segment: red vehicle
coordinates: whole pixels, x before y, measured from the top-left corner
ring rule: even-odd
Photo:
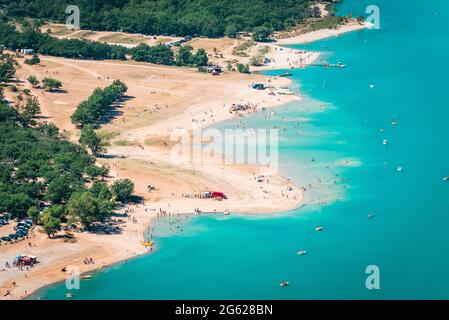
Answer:
[[[212,193],[211,191],[211,197],[214,198],[223,199],[227,199],[227,196],[222,192],[217,192],[213,191]]]

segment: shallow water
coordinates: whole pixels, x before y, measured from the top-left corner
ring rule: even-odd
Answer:
[[[381,12],[381,29],[361,31],[299,47],[322,51],[324,59],[331,62],[341,61],[349,67],[344,69],[312,67],[293,71],[295,84],[306,97],[302,101],[277,109],[275,120],[264,120],[263,113],[245,119],[246,127],[287,127],[280,137],[280,170],[301,185],[314,184],[312,191],[307,193],[306,206],[288,213],[269,216],[202,216],[188,219],[183,225],[183,231],[175,234],[160,231],[157,239],[158,251],[154,254],[137,258],[95,274],[93,280],[82,282],[81,290],[74,292],[74,299],[328,299],[449,298],[449,232],[449,184],[442,181],[443,176],[449,175],[449,139],[447,97],[448,69],[446,60],[449,47],[449,2],[442,0],[401,2],[388,0],[376,0]],[[367,290],[365,286],[365,267],[376,264],[380,269],[380,290]],[[35,295],[46,299],[64,299],[67,290],[61,283],[41,290]],[[371,2],[367,0],[345,0],[340,11],[360,15]],[[337,166],[339,160],[351,160],[351,166]],[[279,282],[284,280],[292,282],[289,287],[279,288]],[[304,257],[295,254],[300,248],[309,251]],[[318,199],[329,202],[326,206],[313,205]],[[323,232],[313,231],[316,225],[326,226]],[[236,121],[219,126],[223,128],[236,126]],[[374,219],[365,219],[369,212],[374,213]],[[317,178],[332,184],[317,184]],[[384,138],[389,140],[389,146],[381,145]],[[398,166],[405,168],[401,173],[396,170]]]

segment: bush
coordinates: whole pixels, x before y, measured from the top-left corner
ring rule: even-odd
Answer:
[[[107,111],[111,110],[115,101],[123,94],[127,91],[127,86],[119,80],[115,80],[112,84],[104,89],[97,88],[89,98],[79,104],[74,114],[72,114],[71,119],[72,123],[80,127],[90,124],[94,125],[104,116]]]
[[[23,62],[29,65],[35,65],[40,63],[40,59],[35,53],[31,59],[27,59]]]
[[[112,186],[112,192],[115,197],[115,200],[118,201],[126,203],[132,199],[132,195],[134,191],[134,184],[131,180],[127,179],[121,179],[123,180],[118,180],[113,183]]]
[[[247,65],[239,63],[238,65],[237,63],[237,69],[240,73],[249,74],[250,74],[249,67],[249,66],[250,65],[246,64]]]
[[[272,30],[266,27],[262,26],[260,27],[258,27],[254,28],[252,35],[253,40],[259,42],[267,42],[271,40],[270,37],[272,33]]]
[[[62,88],[62,84],[60,80],[55,79],[46,77],[42,81],[42,88],[46,91],[51,92],[59,90]]]

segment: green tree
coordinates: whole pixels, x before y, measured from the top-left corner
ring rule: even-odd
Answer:
[[[29,195],[23,192],[17,193],[4,193],[0,192],[0,211],[5,211],[10,213],[14,217],[22,217],[26,216],[27,212],[28,212],[29,208],[36,205],[36,201],[32,199]]]
[[[94,179],[100,177],[106,177],[109,172],[108,168],[101,166],[103,167],[95,166],[97,165],[93,165],[88,167],[87,166],[85,173],[92,179]]]
[[[244,65],[246,64],[243,64],[240,63],[236,65],[237,69],[240,73],[248,74],[250,73],[249,69],[249,65],[248,64]]]
[[[31,97],[29,98],[28,98],[26,103],[23,109],[23,111],[20,115],[21,121],[24,126],[31,126],[36,124],[35,119],[37,115],[41,112],[40,108],[40,104],[37,98],[35,97]]]
[[[208,57],[205,49],[201,48],[199,48],[196,53],[194,57],[194,59],[196,66],[200,67],[201,66],[207,66],[208,64]]]
[[[54,204],[58,204],[68,201],[73,191],[79,189],[81,186],[74,179],[73,175],[69,174],[65,174],[63,175],[59,175],[52,180],[48,185],[45,197],[45,199],[50,201]]]
[[[253,40],[259,42],[265,42],[270,41],[270,37],[272,33],[272,30],[264,26],[262,26],[254,28],[252,35]]]
[[[86,227],[89,228],[94,224],[92,223],[104,221],[111,215],[110,206],[104,206],[95,198],[91,192],[80,192],[72,195],[68,203],[68,212],[70,216],[74,218],[74,220],[79,221]]]
[[[232,38],[236,38],[237,35],[239,30],[235,24],[231,24],[227,26],[224,33],[227,37]]]
[[[40,57],[39,59],[38,55],[34,54],[31,59],[27,59],[23,62],[30,65],[32,65],[39,64],[40,62]]]
[[[27,213],[28,217],[36,224],[39,220],[40,213],[37,207],[30,207]]]
[[[46,209],[42,212],[40,216],[40,220],[43,226],[44,230],[44,231],[49,237],[54,236],[56,232],[60,229],[61,221],[60,217],[55,216],[55,212],[51,207]]]
[[[38,88],[38,87],[40,83],[36,76],[32,75],[30,75],[27,80],[31,84],[33,88]]]
[[[42,87],[45,91],[52,92],[58,90],[59,90],[62,88],[62,84],[60,80],[55,79],[46,77],[42,81]]]
[[[194,58],[192,53],[193,49],[194,48],[190,45],[185,45],[180,47],[176,55],[176,59],[175,62],[177,66],[189,66],[194,64]]]
[[[95,198],[99,199],[101,201],[110,201],[112,198],[112,194],[108,186],[105,182],[96,181],[94,183],[89,190]]]
[[[140,62],[147,62],[156,64],[169,65],[173,65],[173,51],[165,45],[151,46],[146,45],[148,44],[140,44],[132,50],[133,59]]]
[[[134,190],[134,184],[131,180],[127,179],[119,179],[121,180],[116,180],[112,185],[112,192],[115,197],[116,201],[125,202],[131,201]]]
[[[104,143],[101,139],[96,133],[92,125],[89,124],[82,128],[80,137],[79,142],[80,144],[89,148],[94,156],[98,156],[104,153],[105,151],[104,147]]]

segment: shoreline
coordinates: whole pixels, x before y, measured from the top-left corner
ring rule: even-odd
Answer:
[[[137,147],[129,147],[111,146],[107,153],[116,156],[127,153],[127,158],[123,161],[101,163],[108,165],[112,164],[111,173],[112,178],[135,176],[145,181],[139,165],[144,166],[149,163],[162,173],[158,176],[154,173],[148,177],[167,178],[167,173],[175,172],[183,174],[190,170],[199,177],[193,182],[197,188],[204,188],[212,177],[219,179],[224,176],[233,182],[228,184],[215,180],[214,182],[229,190],[225,194],[230,194],[237,199],[231,206],[229,202],[206,201],[209,203],[201,203],[201,211],[220,214],[226,210],[237,213],[250,214],[263,214],[277,212],[288,212],[301,206],[303,197],[302,192],[294,183],[278,174],[270,175],[270,185],[266,185],[264,191],[256,190],[259,185],[253,181],[255,168],[250,166],[219,167],[215,165],[200,169],[186,165],[175,168],[166,168],[168,153],[160,146],[173,124],[181,127],[192,123],[192,119],[205,112],[205,106],[192,104],[181,115],[167,118],[167,120],[133,130],[124,130],[129,141],[137,141],[145,146],[145,152]],[[170,196],[162,195],[156,201],[148,197],[149,204],[130,206],[131,215],[135,220],[134,225],[126,226],[122,234],[110,236],[103,236],[91,234],[77,234],[77,244],[67,244],[50,240],[44,236],[38,237],[39,247],[46,247],[39,256],[44,256],[47,251],[46,243],[57,252],[55,259],[38,264],[37,270],[24,271],[26,282],[21,281],[19,275],[10,277],[1,285],[0,289],[11,288],[11,281],[20,282],[21,295],[15,292],[8,296],[7,299],[22,299],[30,296],[38,290],[53,284],[63,281],[67,276],[59,270],[68,265],[80,265],[80,273],[84,274],[111,266],[145,254],[149,253],[139,242],[158,216],[157,209],[175,214],[192,214],[192,208],[198,207],[198,199],[174,199]],[[296,96],[277,96],[274,100],[269,96],[262,97],[261,92],[252,89],[244,91],[241,96],[255,104],[263,104],[264,108],[276,108],[301,98]],[[230,114],[225,106],[233,101],[217,98],[215,106],[207,106],[219,110],[213,117],[205,120],[203,124],[207,128],[236,117]],[[272,193],[287,187],[292,189],[294,197],[287,202],[279,196],[269,200],[259,201],[265,198],[264,192]],[[114,62],[73,61],[64,58],[62,63],[74,63],[79,71],[87,71],[93,77],[104,76],[80,65],[87,64],[109,64]],[[293,82],[289,79],[264,76],[248,76],[249,80],[262,79],[280,86],[288,86]],[[140,68],[168,70],[164,67],[134,63],[120,63],[125,67],[135,66]],[[82,257],[89,252],[95,255],[95,265],[82,265]],[[6,247],[7,251],[26,251],[23,246]],[[234,187],[246,185],[248,195],[242,198],[243,191]],[[43,61],[52,62],[62,60],[58,58],[44,57]],[[273,63],[272,69],[283,69],[281,62]],[[157,143],[147,143],[148,136],[157,138]],[[182,74],[189,71],[184,68],[172,72]],[[244,81],[242,75],[237,76],[243,80],[236,81],[241,88]],[[185,180],[192,178],[192,174],[186,174]],[[142,186],[136,185],[136,189],[142,190]],[[268,69],[261,68],[254,71],[263,71]],[[129,168],[135,168],[135,172],[130,172]],[[67,248],[67,254],[60,255]],[[62,128],[70,129],[70,125]],[[43,113],[47,109],[43,106]],[[223,103],[223,108],[219,109]],[[80,250],[76,250],[77,245]]]
[[[352,22],[341,26],[336,29],[324,29],[313,31],[308,33],[302,34],[295,36],[278,39],[276,43],[282,45],[305,44],[329,38],[339,36],[346,33],[363,30],[372,27],[372,23],[365,22],[362,24],[356,22]]]

